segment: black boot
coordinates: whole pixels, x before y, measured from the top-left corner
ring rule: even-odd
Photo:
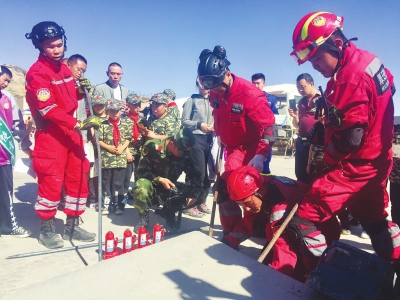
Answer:
[[[96,234],[94,233],[90,233],[83,229],[83,228],[79,227],[79,221],[80,217],[67,216],[67,218],[64,231],[63,239],[66,240],[71,240],[71,239],[83,242],[90,242],[95,240]]]
[[[55,233],[54,218],[47,220],[41,220],[41,225],[40,234],[38,242],[43,245],[47,248],[51,249],[60,248],[64,246],[64,242],[63,241],[59,235]]]
[[[141,214],[139,212],[139,223],[134,227],[134,231],[137,235],[139,227],[145,227],[147,229],[149,226],[149,212],[148,210]]]

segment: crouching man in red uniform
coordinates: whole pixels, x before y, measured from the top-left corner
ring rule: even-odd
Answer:
[[[266,220],[265,233],[269,241],[273,238],[274,230],[279,225],[287,210],[290,210],[294,205],[307,190],[309,186],[299,181],[296,181],[286,177],[276,176],[268,176],[262,177],[256,169],[250,166],[242,166],[233,171],[229,177],[227,183],[227,187],[230,198],[243,208],[246,214],[242,221],[249,236],[251,236],[255,219],[260,217]],[[266,258],[263,263],[268,265],[274,269],[299,280],[304,281],[306,272],[301,259],[298,259],[299,254],[295,246],[290,240],[289,235],[283,234],[276,242],[270,253]]]
[[[213,108],[214,124],[216,134],[226,147],[227,155],[225,166],[225,172],[221,175],[221,179],[218,184],[219,196],[218,200],[221,224],[224,231],[224,239],[233,247],[237,247],[239,243],[249,237],[241,222],[242,216],[242,211],[236,202],[230,201],[226,188],[226,181],[230,173],[237,168],[244,165],[254,166],[261,173],[264,161],[271,151],[269,141],[273,136],[273,127],[275,123],[275,117],[268,104],[265,94],[250,82],[231,73],[229,69],[230,62],[226,58],[226,50],[221,46],[215,46],[213,51],[206,49],[201,52],[198,68],[198,81],[201,87],[210,91],[210,103]]]
[[[63,247],[64,243],[59,235],[55,233],[54,218],[59,201],[63,184],[66,192],[66,204],[64,210],[67,216],[63,238],[88,242],[94,240],[96,235],[86,231],[79,226],[79,217],[84,211],[88,194],[87,179],[87,174],[89,170],[89,163],[85,156],[81,136],[77,131],[82,126],[73,116],[77,106],[77,100],[82,98],[77,89],[71,72],[68,67],[61,63],[66,49],[65,43],[66,39],[63,28],[53,22],[41,22],[34,26],[31,33],[26,34],[26,39],[31,39],[33,44],[40,52],[38,61],[33,64],[26,75],[26,98],[36,124],[35,145],[33,153],[33,166],[38,178],[38,196],[35,206],[35,210],[41,221],[39,242],[49,249]]]
[[[393,134],[393,126],[394,110],[392,97],[394,93],[393,77],[376,56],[366,51],[359,49],[343,35],[341,29],[343,18],[327,12],[309,13],[299,21],[293,33],[293,56],[299,64],[310,61],[314,69],[318,71],[326,78],[330,78],[325,91],[327,106],[325,110],[325,145],[323,157],[316,166],[318,176],[302,200],[297,213],[288,225],[288,229],[296,233],[295,239],[302,251],[308,251],[312,268],[316,266],[324,248],[326,231],[317,235],[313,226],[329,220],[347,207],[369,235],[375,251],[379,256],[394,263],[399,263],[400,249],[400,231],[398,225],[387,219],[386,208],[388,204],[388,195],[386,189],[386,183],[392,164],[392,154],[391,145]]]

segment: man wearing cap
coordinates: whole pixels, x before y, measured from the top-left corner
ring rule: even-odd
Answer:
[[[126,150],[127,160],[127,165],[125,178],[124,183],[124,198],[128,197],[130,181],[134,168],[137,169],[140,156],[141,149],[145,141],[145,137],[141,135],[139,128],[140,124],[145,127],[147,123],[146,119],[139,114],[141,105],[141,101],[139,96],[135,94],[129,94],[127,98],[127,102],[128,112],[122,121],[131,133],[131,139],[129,145]]]
[[[163,93],[167,96],[168,100],[167,109],[168,109],[168,113],[172,114],[176,119],[178,121],[180,121],[180,112],[175,102],[176,96],[175,92],[173,90],[169,89],[165,89]]]
[[[146,130],[142,130],[142,134],[145,135],[147,140],[152,139],[164,139],[168,137],[174,136],[179,130],[181,122],[175,118],[174,114],[169,114],[167,106],[168,104],[168,100],[167,96],[163,93],[159,93],[152,96],[150,100],[151,102],[151,109],[153,113],[149,118],[148,123],[148,127]]]
[[[98,167],[98,152],[96,146],[96,141],[93,128],[91,128],[87,134],[88,141],[90,141],[92,146],[94,150],[94,156],[95,160],[94,164],[90,167],[88,186],[89,190],[89,194],[88,199],[90,207],[92,208],[96,207],[98,200],[98,176],[99,172]],[[94,115],[98,117],[102,123],[108,119],[105,109],[107,104],[107,99],[100,95],[93,95],[90,100],[92,105]]]
[[[221,46],[215,46],[213,51],[206,49],[200,53],[198,69],[198,80],[201,87],[210,90],[210,102],[213,108],[214,124],[215,133],[226,147],[227,155],[225,166],[225,172],[221,175],[221,179],[218,183],[219,207],[221,223],[226,238],[232,247],[236,246],[243,240],[249,238],[246,232],[241,229],[242,225],[237,225],[236,220],[242,220],[242,211],[235,201],[230,201],[226,189],[226,181],[230,173],[237,168],[244,165],[254,166],[260,173],[263,169],[263,165],[271,150],[269,143],[274,134],[275,117],[263,92],[250,82],[231,73],[229,69],[230,62],[226,59],[226,50]]]
[[[103,211],[102,209],[103,214],[107,214],[110,210],[114,210],[115,215],[122,215],[125,207],[124,198],[124,183],[127,163],[126,156],[126,149],[130,142],[131,136],[131,132],[120,118],[122,105],[121,101],[114,99],[109,99],[106,107],[106,111],[109,117],[108,117],[107,121],[103,122],[98,132],[99,136],[99,142],[101,149],[102,171],[102,185],[105,196]],[[108,207],[109,203],[111,203],[111,207]]]
[[[139,211],[139,222],[135,227],[135,233],[140,226],[149,227],[149,207],[156,204],[162,204],[169,195],[170,190],[176,187],[179,192],[187,198],[197,199],[201,199],[204,192],[202,188],[202,178],[200,170],[191,155],[191,149],[195,143],[195,139],[191,130],[185,128],[180,130],[173,136],[162,140],[154,139],[147,141],[143,147],[142,154],[136,174],[138,179],[133,190],[135,201],[134,207]],[[183,171],[188,179],[187,183],[176,182]]]

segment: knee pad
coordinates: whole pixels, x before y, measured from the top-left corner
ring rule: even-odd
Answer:
[[[304,237],[313,232],[317,231],[317,229],[314,224],[314,223],[310,221],[300,217],[296,214],[295,214],[291,221],[289,223],[286,229],[286,233],[287,233],[289,238],[296,243],[299,243]]]

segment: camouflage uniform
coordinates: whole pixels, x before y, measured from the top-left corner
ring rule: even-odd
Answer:
[[[90,141],[92,145],[94,153],[95,162],[91,164],[89,175],[88,185],[89,189],[89,194],[88,199],[90,203],[94,203],[98,202],[98,176],[96,170],[98,167],[98,153],[96,145],[96,142],[91,130],[87,130],[87,135],[88,141]],[[103,96],[99,95],[93,95],[90,100],[92,106],[97,105],[107,105],[108,101]],[[107,116],[102,117],[98,116],[101,120],[103,124],[103,122],[107,121]]]
[[[148,124],[148,129],[159,135],[173,136],[179,131],[181,123],[179,117],[178,121],[175,116],[167,111],[167,113],[163,118],[157,119],[153,114],[149,117]],[[160,93],[154,95],[151,99],[152,102],[168,105],[168,100],[165,94]]]
[[[175,102],[172,102],[167,104],[168,110],[167,110],[169,115],[170,114],[175,118],[177,122],[180,122],[181,120],[180,112]],[[174,91],[170,89],[165,89],[163,93],[164,94],[169,98],[174,101],[176,97],[176,95]]]
[[[129,151],[134,158],[133,162],[127,162],[126,173],[124,183],[124,189],[125,197],[128,197],[130,182],[134,168],[137,169],[140,156],[141,149],[145,141],[145,137],[140,134],[140,130],[136,142],[132,132],[134,125],[134,121],[130,117],[128,113],[122,120],[123,124],[127,127],[130,133],[130,143],[128,146]],[[138,105],[142,102],[137,94],[129,94],[127,98],[127,104]],[[139,115],[137,122],[138,124],[142,124],[147,128],[147,120],[143,117]],[[135,179],[136,181],[136,174]]]
[[[161,140],[154,139],[146,142],[142,150],[142,154],[136,176],[140,179],[136,183],[133,191],[136,201],[134,207],[142,214],[147,212],[150,206],[157,204],[164,203],[164,201],[169,195],[169,191],[164,188],[158,181],[160,177],[167,178],[176,185],[177,190],[185,197],[200,199],[203,197],[202,180],[201,173],[190,153],[191,147],[187,147],[187,138],[183,136],[184,128],[175,135],[173,139],[178,146],[182,158],[176,158],[173,154],[166,150],[166,143],[169,138]],[[183,171],[189,179],[187,183],[176,182]],[[189,129],[190,138],[193,138],[192,146],[194,142],[194,137]]]
[[[400,151],[398,150],[400,147],[400,125],[395,125],[394,128],[393,151],[393,164],[391,172],[389,176],[390,186],[391,213],[392,219],[396,224],[400,224]]]
[[[123,185],[125,176],[125,172],[127,163],[126,158],[126,152],[124,151],[120,155],[112,153],[101,147],[102,171],[102,184],[104,193],[106,197],[104,201],[106,208],[107,206],[107,202],[111,202],[113,208],[118,206],[118,209],[123,210],[124,206],[123,200],[124,196],[124,187]],[[99,140],[109,145],[114,145],[113,130],[113,126],[107,119],[98,130]],[[123,145],[125,141],[131,139],[131,131],[126,125],[126,123],[121,120],[118,126],[120,133],[120,139],[118,145],[119,146]],[[112,98],[107,105],[106,110],[120,110],[122,106],[120,101],[115,101]]]

